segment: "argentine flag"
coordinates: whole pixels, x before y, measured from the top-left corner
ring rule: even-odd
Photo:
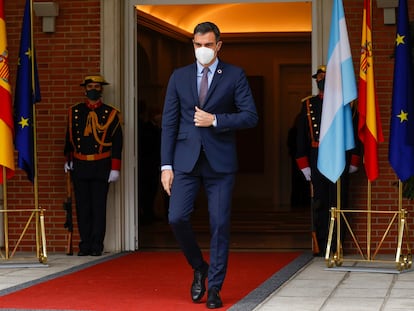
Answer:
[[[354,148],[355,144],[352,117],[352,113],[350,103],[357,98],[357,92],[352,57],[350,50],[349,42],[342,0],[335,0],[333,5],[329,43],[328,50],[328,56],[322,113],[317,166],[320,172],[332,182],[336,182],[340,177],[345,168],[346,160],[346,151]]]

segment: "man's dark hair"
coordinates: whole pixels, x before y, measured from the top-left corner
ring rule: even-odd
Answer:
[[[214,23],[210,22],[205,22],[198,24],[194,29],[194,35],[198,33],[201,34],[205,34],[209,32],[213,32],[215,34],[216,42],[220,41],[220,31],[219,29]]]

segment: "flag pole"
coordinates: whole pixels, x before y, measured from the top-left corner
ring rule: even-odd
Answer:
[[[6,167],[2,165],[3,173],[3,208],[4,212],[3,214],[4,232],[5,252],[5,258],[8,259],[9,257],[9,252],[8,233],[8,216],[7,212],[8,208],[7,191],[7,178],[5,178],[6,174]]]
[[[367,216],[367,260],[370,260],[371,258],[371,227],[372,223],[371,214],[371,198],[372,200],[371,193],[371,187],[372,185],[370,180],[368,178],[368,184],[367,203],[367,207],[368,211]]]
[[[369,178],[367,188],[368,191],[367,196],[367,206],[368,210],[367,217],[367,260],[371,260],[371,228],[372,224],[371,211],[371,201],[372,197],[371,196],[371,182]],[[367,8],[369,11],[369,18],[370,16],[369,23],[369,28],[372,29],[372,23],[371,19],[372,13],[372,0],[369,0],[368,3],[369,7]]]
[[[40,252],[39,225],[39,217],[38,190],[37,163],[37,129],[36,112],[35,103],[32,103],[33,125],[33,161],[34,169],[33,167],[34,173],[34,197],[35,201],[36,221],[36,247],[39,259],[41,255]],[[35,52],[33,36],[33,0],[30,0],[30,27],[31,39],[30,37],[31,43],[32,54],[31,69],[31,79],[32,87],[31,85],[32,93],[32,101],[36,99],[35,92],[36,92],[35,79]]]
[[[337,216],[337,241],[336,246],[337,244],[336,251],[339,260],[343,259],[342,258],[342,253],[341,234],[341,216],[342,218],[341,211],[341,177],[339,177],[336,183],[337,189],[337,197],[336,204],[338,213]]]
[[[402,215],[401,217],[402,209],[402,183],[400,178],[398,181],[398,237],[396,255],[396,262],[399,262],[401,254],[402,234],[404,228],[402,228]]]

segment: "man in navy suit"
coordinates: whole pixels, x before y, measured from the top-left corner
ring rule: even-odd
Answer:
[[[164,189],[170,197],[169,214],[169,222],[177,240],[189,264],[194,269],[194,277],[191,287],[191,297],[194,303],[200,302],[206,290],[205,280],[208,279],[208,288],[207,309],[221,308],[223,304],[219,294],[226,275],[229,247],[231,200],[237,166],[235,130],[257,126],[258,118],[254,101],[247,79],[242,69],[222,62],[216,56],[221,47],[220,32],[217,26],[210,22],[202,22],[195,27],[193,40],[196,62],[176,70],[172,73],[167,88],[162,121],[161,156],[161,181]],[[211,237],[210,244],[210,265],[205,261],[192,229],[190,217],[194,207],[194,202],[201,185],[205,188],[208,200],[208,205]]]

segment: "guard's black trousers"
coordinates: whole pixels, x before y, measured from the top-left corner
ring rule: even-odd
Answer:
[[[104,179],[90,179],[74,178],[73,182],[75,194],[76,202],[77,219],[80,236],[79,250],[84,253],[99,252],[103,251],[106,226],[106,211],[107,195],[109,187],[108,181]]]

